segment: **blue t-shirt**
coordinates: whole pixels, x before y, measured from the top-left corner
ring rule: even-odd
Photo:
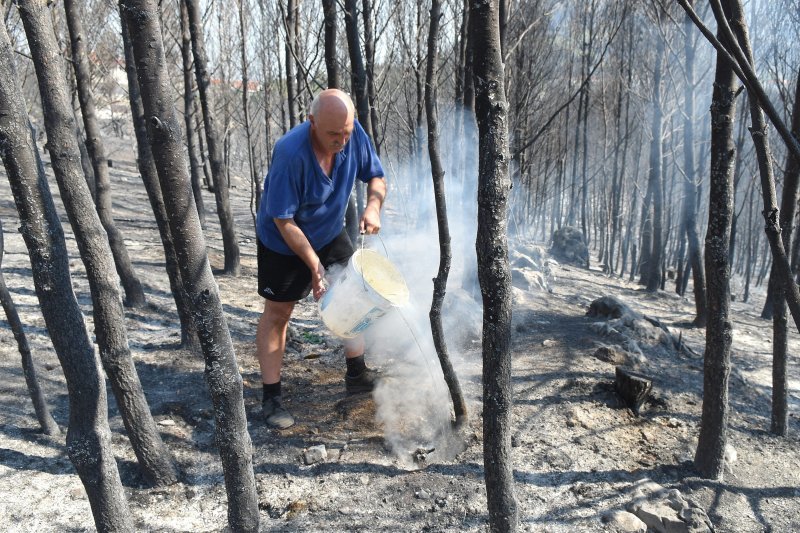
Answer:
[[[256,223],[258,237],[264,246],[276,252],[286,255],[295,255],[282,237],[273,219],[293,219],[305,235],[314,249],[318,250],[332,241],[342,231],[348,199],[356,178],[365,183],[375,177],[382,177],[385,173],[366,133],[356,120],[350,139],[342,151],[336,154],[330,178],[325,175],[312,149],[310,123],[307,121],[293,128],[277,141],[273,151],[271,166],[265,180]]]

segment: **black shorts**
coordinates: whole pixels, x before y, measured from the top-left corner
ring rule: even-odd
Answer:
[[[258,294],[269,300],[279,302],[290,302],[302,300],[311,292],[311,273],[307,265],[296,255],[284,255],[267,248],[257,238],[258,282]],[[345,229],[328,244],[316,252],[322,264],[326,269],[330,266],[335,264],[346,263],[354,253],[354,248]]]

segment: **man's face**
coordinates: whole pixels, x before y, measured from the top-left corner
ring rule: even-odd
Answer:
[[[310,116],[311,126],[311,130],[319,147],[329,154],[334,154],[339,152],[344,148],[352,133],[354,126],[354,120],[352,115],[346,111],[342,112],[339,110],[332,111],[324,110],[316,116]]]

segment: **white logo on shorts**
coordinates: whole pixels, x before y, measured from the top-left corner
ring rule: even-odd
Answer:
[[[263,289],[263,292],[268,295],[273,295],[274,297],[274,293],[272,289],[268,287],[267,287]]]

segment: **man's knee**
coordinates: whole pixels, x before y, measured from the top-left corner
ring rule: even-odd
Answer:
[[[267,300],[265,302],[265,308],[261,318],[261,320],[275,326],[285,326],[289,321],[291,317],[295,303],[296,302],[274,302]]]

